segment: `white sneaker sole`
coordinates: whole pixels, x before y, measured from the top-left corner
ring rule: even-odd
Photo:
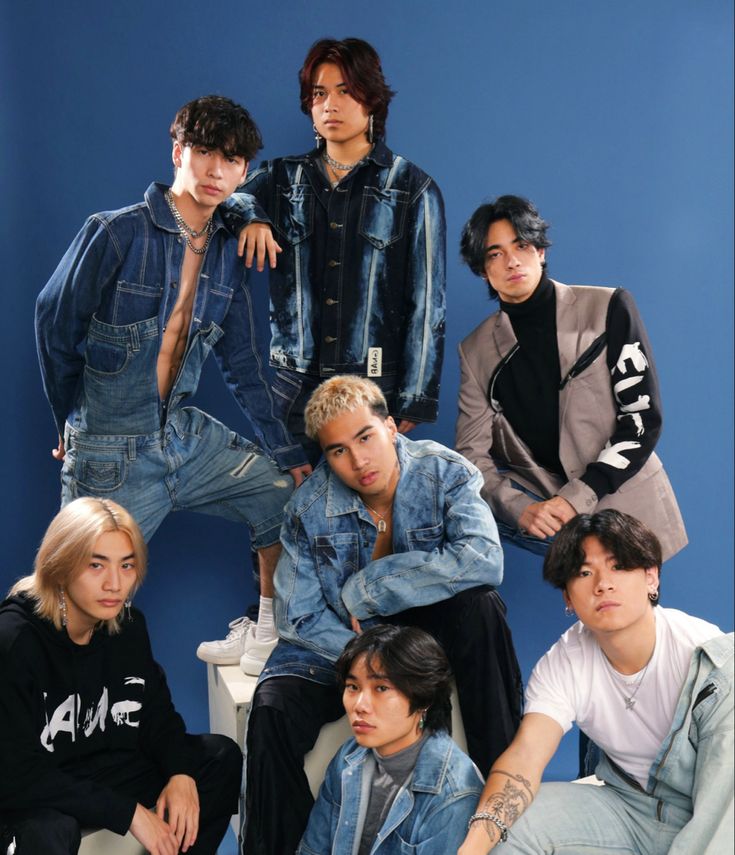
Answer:
[[[208,663],[218,665],[239,665],[241,654],[236,653],[232,654],[218,653],[211,653],[205,650],[202,650],[200,645],[196,652],[196,656],[201,660]]]
[[[239,660],[240,667],[244,674],[252,676],[259,676],[261,673],[265,665],[265,661],[251,657],[246,654],[244,654]]]

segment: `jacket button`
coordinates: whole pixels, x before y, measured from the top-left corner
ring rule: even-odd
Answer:
[[[315,671],[314,667],[309,667],[309,672],[312,677],[315,673]]]
[[[326,305],[331,306],[338,304],[339,301],[335,300],[330,297],[325,300]]]
[[[341,227],[341,224],[340,224],[336,222],[330,222],[329,227],[333,230],[337,229]]]
[[[337,341],[337,338],[332,336],[327,336],[323,339],[325,343],[329,344],[333,343]]]
[[[334,259],[330,259],[328,263],[329,268],[334,268],[338,266],[339,266],[339,262]]]
[[[173,281],[169,284],[172,289],[176,289],[177,287],[177,282]]]

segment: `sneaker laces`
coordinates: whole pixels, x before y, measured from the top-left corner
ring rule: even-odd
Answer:
[[[247,616],[243,616],[232,621],[228,625],[230,629],[225,639],[225,642],[232,641],[242,637],[248,630],[252,622]]]

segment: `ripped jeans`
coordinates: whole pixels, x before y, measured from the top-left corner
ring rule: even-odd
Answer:
[[[293,483],[260,448],[240,436],[212,417],[193,407],[182,407],[172,412],[161,430],[148,435],[92,435],[67,425],[65,435],[66,455],[62,472],[62,505],[81,496],[108,498],[122,505],[134,516],[147,542],[170,511],[187,510],[221,517],[248,525],[253,549],[260,549],[278,543],[284,506],[293,489]]]

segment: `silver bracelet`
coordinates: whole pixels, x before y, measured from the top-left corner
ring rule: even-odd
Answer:
[[[472,815],[469,820],[467,827],[469,831],[473,823],[480,820],[487,820],[496,825],[500,832],[500,842],[506,842],[508,835],[508,827],[497,815],[486,812],[479,812]]]

